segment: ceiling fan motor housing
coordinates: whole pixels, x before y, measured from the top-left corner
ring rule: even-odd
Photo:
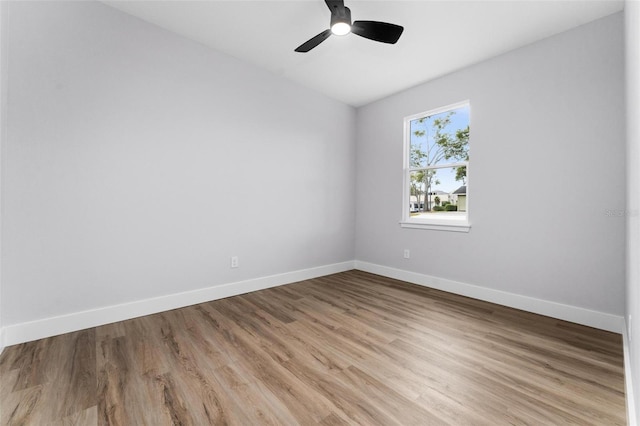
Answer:
[[[331,29],[336,23],[345,23],[350,26],[352,25],[351,18],[351,12],[348,7],[344,7],[342,10],[338,8],[333,9],[331,16],[331,20],[330,25]]]

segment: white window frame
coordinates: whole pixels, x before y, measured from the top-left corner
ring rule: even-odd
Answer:
[[[444,231],[463,232],[469,232],[471,227],[470,216],[469,196],[470,188],[470,173],[469,162],[458,162],[443,164],[427,167],[411,167],[410,160],[411,138],[411,121],[425,117],[447,112],[465,106],[470,106],[469,100],[463,101],[409,116],[404,118],[403,136],[404,144],[403,151],[404,155],[403,160],[403,177],[402,218],[399,225],[404,228],[424,229]],[[438,217],[428,218],[421,217],[419,218],[410,216],[410,180],[411,172],[417,170],[447,168],[455,167],[458,166],[467,166],[466,191],[466,214],[457,216],[447,216],[443,215]]]

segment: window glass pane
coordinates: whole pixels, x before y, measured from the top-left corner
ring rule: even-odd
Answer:
[[[410,168],[426,167],[469,160],[468,151],[469,123],[469,105],[449,111],[419,118],[410,121]]]
[[[410,189],[409,187],[410,195],[410,213],[412,214],[424,210],[425,190],[426,171],[421,170],[419,171],[414,171],[410,173]]]
[[[427,169],[410,172],[410,217],[431,217],[435,215],[464,215],[466,211],[466,166],[433,169]]]

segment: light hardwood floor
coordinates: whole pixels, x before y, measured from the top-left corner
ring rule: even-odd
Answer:
[[[2,424],[54,425],[209,425],[315,424],[450,425],[621,425],[626,424],[622,346],[619,335],[494,305],[357,271],[352,271],[9,347],[0,358],[0,403]]]

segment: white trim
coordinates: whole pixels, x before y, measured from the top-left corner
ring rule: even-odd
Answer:
[[[432,109],[419,113],[404,117],[405,122],[430,116],[435,115],[446,112],[466,106],[470,104],[470,99],[465,100],[461,101],[455,103],[440,107]]]
[[[401,221],[399,225],[403,228],[423,229],[443,231],[462,232],[469,232],[471,225],[466,219],[450,219],[448,220],[444,219],[427,221],[421,222],[415,219],[411,221]]]
[[[463,166],[468,167],[468,162],[459,162],[457,163],[450,163],[438,164],[430,166],[413,167],[409,167],[409,171],[413,172],[416,171],[426,170],[433,169],[441,169],[462,167]]]
[[[2,147],[6,144],[7,136],[7,114],[8,62],[8,37],[8,2],[4,2],[0,1],[0,164],[3,157]],[[5,348],[2,315],[2,298],[0,297],[0,355]],[[0,218],[3,210],[2,206],[3,202],[2,197],[0,193]],[[0,255],[2,251],[1,237],[0,239]],[[0,281],[0,296],[2,292],[2,284]]]
[[[4,332],[4,328],[0,328],[0,355],[1,355],[6,345],[5,345],[4,341],[5,341],[4,337],[5,333]]]
[[[133,318],[227,297],[346,271],[356,269],[416,284],[543,315],[617,333],[626,333],[624,317],[502,291],[366,262],[356,260],[339,263],[225,284],[196,290],[142,300],[11,325],[0,329],[0,345],[7,346]]]
[[[622,333],[624,329],[624,318],[620,316],[559,303],[502,291],[413,272],[355,260],[355,269],[356,269],[440,290],[534,313],[617,333]]]
[[[74,313],[6,326],[3,330],[4,334],[4,342],[7,346],[57,335],[160,312],[264,289],[346,271],[354,269],[354,261],[338,263],[236,282],[185,292],[147,299]]]
[[[625,391],[627,411],[627,424],[630,426],[638,426],[636,412],[634,394],[633,390],[631,361],[628,331],[627,327],[623,327],[622,335],[623,339],[624,366],[625,386]]]

